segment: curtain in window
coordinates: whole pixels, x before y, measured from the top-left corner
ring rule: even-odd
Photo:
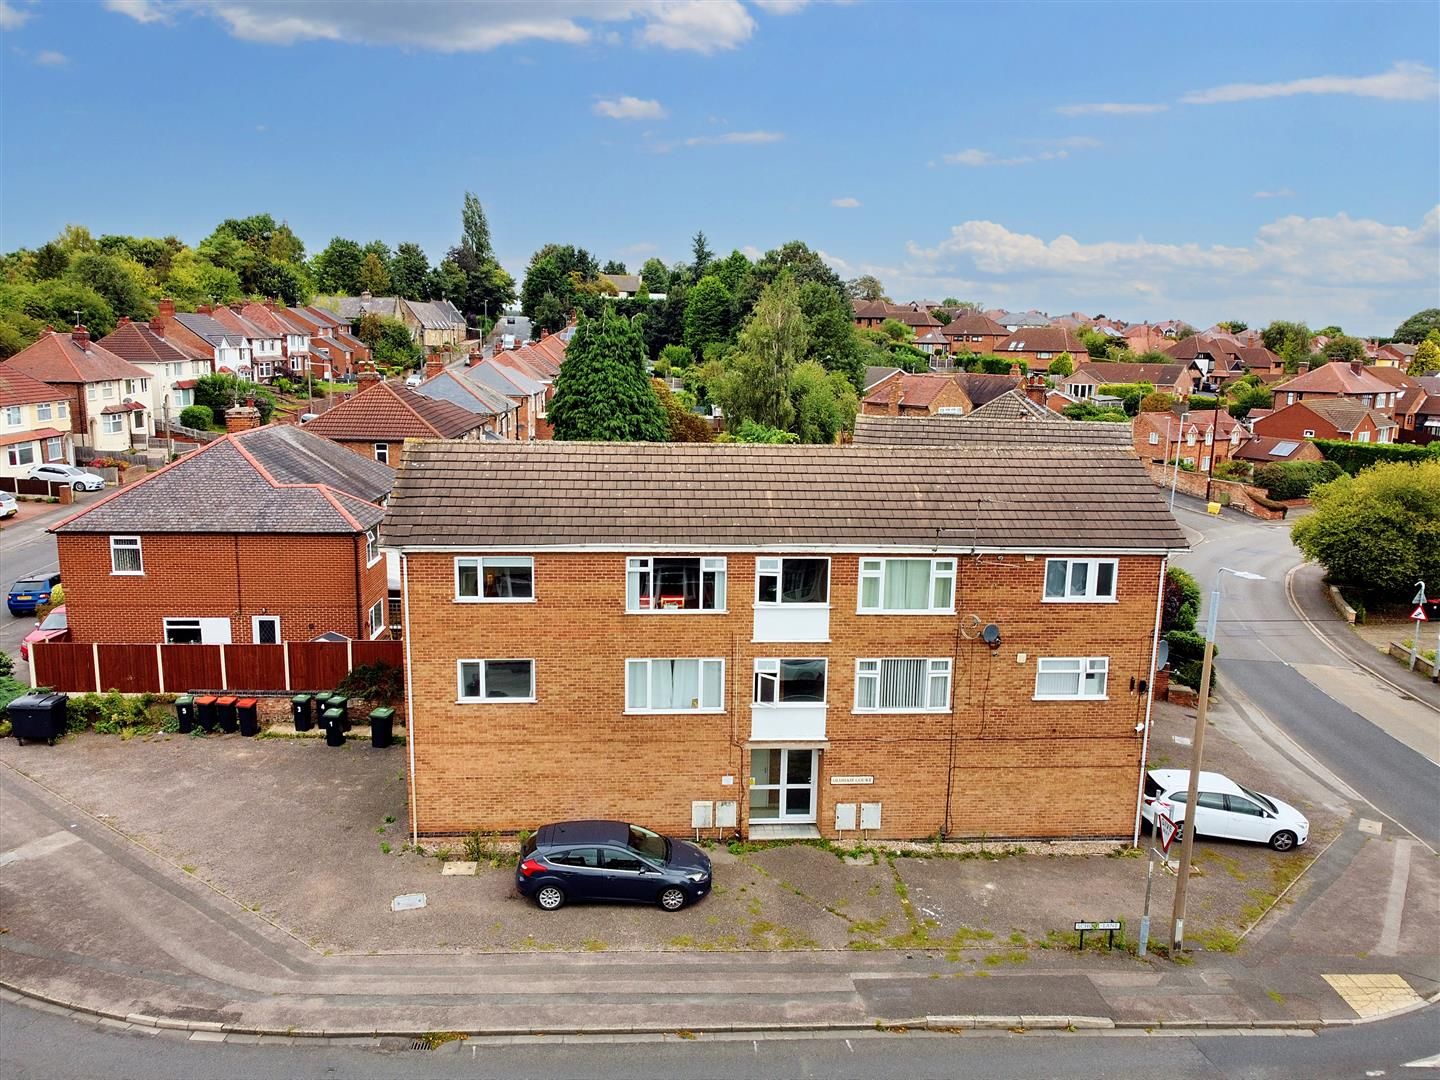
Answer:
[[[884,661],[882,665],[881,688],[881,707],[886,708],[923,708],[925,701],[925,661],[920,659],[895,659]]]
[[[1079,692],[1081,664],[1080,660],[1054,660],[1042,662],[1037,678],[1036,693],[1041,696],[1076,696]]]
[[[945,708],[948,704],[949,676],[948,669],[934,669],[929,678],[929,694],[928,707],[939,709]]]
[[[1053,560],[1047,563],[1045,585],[1045,596],[1050,597],[1066,597],[1066,583],[1068,568],[1068,563],[1063,560]]]
[[[923,610],[929,607],[930,561],[898,559],[886,561],[883,607],[888,610]]]

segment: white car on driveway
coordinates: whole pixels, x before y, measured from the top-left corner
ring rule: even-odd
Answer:
[[[4,491],[0,491],[0,519],[9,517],[18,514],[18,502],[14,494]]]
[[[1278,851],[1287,851],[1308,842],[1309,822],[1296,808],[1274,797],[1251,790],[1218,773],[1201,771],[1199,775],[1197,803],[1195,814],[1195,835],[1266,843]],[[1186,770],[1149,770],[1145,783],[1141,816],[1154,828],[1157,811],[1180,823],[1188,817],[1186,810],[1190,773]]]
[[[31,478],[40,479],[68,486],[77,491],[101,491],[107,485],[103,476],[71,465],[55,463],[33,465],[27,475]]]

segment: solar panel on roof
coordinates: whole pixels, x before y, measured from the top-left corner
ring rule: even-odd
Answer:
[[[1284,441],[1276,444],[1271,451],[1272,456],[1287,457],[1298,449],[1299,443],[1295,441]]]

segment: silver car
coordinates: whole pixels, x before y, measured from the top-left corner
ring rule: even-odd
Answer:
[[[40,479],[68,486],[77,491],[96,491],[103,490],[106,484],[105,480],[102,476],[79,468],[75,466],[58,463],[48,463],[34,465],[27,474],[30,478]]]

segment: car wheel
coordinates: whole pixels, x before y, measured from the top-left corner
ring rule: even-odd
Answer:
[[[684,891],[677,887],[669,887],[662,891],[659,897],[659,904],[665,911],[677,911],[684,907],[687,901],[687,897]]]
[[[548,911],[553,911],[563,906],[566,898],[564,892],[558,886],[546,885],[537,891],[535,898],[538,906],[542,909]]]
[[[85,489],[85,484],[81,481],[76,481],[72,483],[72,490],[76,492],[83,492]]]
[[[1282,852],[1290,850],[1296,846],[1298,839],[1293,832],[1283,829],[1270,838],[1269,844],[1274,850]]]

